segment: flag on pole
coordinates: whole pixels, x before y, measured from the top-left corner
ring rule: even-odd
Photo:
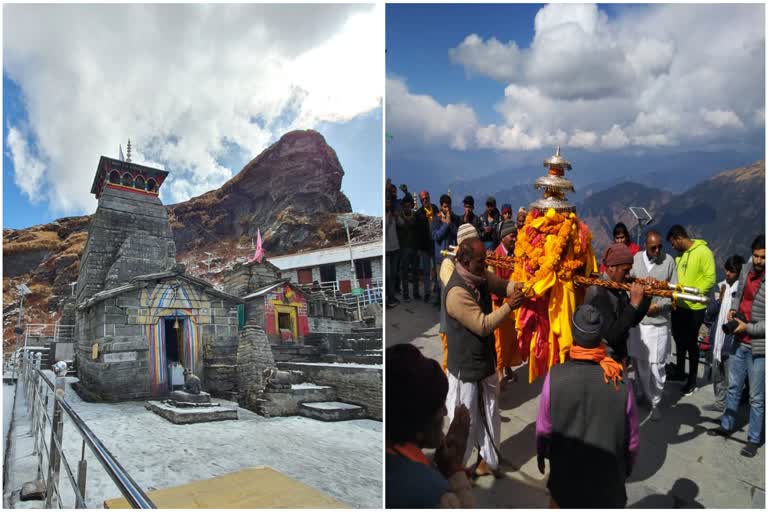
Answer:
[[[123,154],[122,147],[123,146],[119,145],[119,160],[121,161],[125,161],[124,155]]]
[[[257,236],[256,247],[254,257],[250,260],[253,262],[261,263],[264,257],[264,251],[262,245],[262,239],[260,233],[260,229],[257,229]]]

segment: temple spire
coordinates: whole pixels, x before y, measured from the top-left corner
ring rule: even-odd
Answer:
[[[127,148],[127,156],[125,161],[127,162],[131,162],[131,143],[130,139],[128,139]]]

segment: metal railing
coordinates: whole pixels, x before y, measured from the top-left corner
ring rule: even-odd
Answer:
[[[53,339],[55,335],[55,324],[36,324],[30,323],[25,326],[24,348],[28,346],[30,338],[37,338],[39,342],[41,338],[49,338]]]
[[[54,382],[40,369],[41,353],[32,354],[26,351],[23,358],[23,367],[21,377],[17,383],[21,382],[31,422],[31,430],[34,446],[33,455],[37,456],[37,479],[43,482],[45,492],[46,508],[69,508],[62,505],[61,489],[59,483],[62,465],[75,497],[74,508],[87,508],[85,502],[88,465],[86,458],[86,445],[132,508],[157,508],[154,504],[64,398],[65,378],[62,373],[57,374]],[[64,415],[82,439],[81,454],[75,474],[63,451]]]
[[[73,340],[75,331],[75,325],[69,324],[61,324],[57,322],[55,325],[54,334],[54,343],[57,343],[61,341],[66,341]]]

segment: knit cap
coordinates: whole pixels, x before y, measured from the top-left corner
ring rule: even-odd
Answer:
[[[511,220],[503,221],[500,230],[500,238],[504,239],[503,238],[509,234],[517,233],[518,229],[515,221]]]
[[[605,266],[613,266],[627,264],[632,264],[634,260],[630,249],[623,243],[614,243],[606,249],[602,261]]]
[[[457,244],[461,244],[465,240],[475,238],[479,238],[477,230],[472,224],[466,223],[460,226],[457,233]]]
[[[510,204],[505,204],[507,203],[503,204],[501,210],[502,214],[507,213],[512,213],[512,208]]]
[[[585,304],[578,307],[575,311],[572,318],[572,328],[573,340],[575,344],[587,348],[595,348],[600,344],[601,338],[600,331],[602,323],[602,316],[597,308],[589,304]]]

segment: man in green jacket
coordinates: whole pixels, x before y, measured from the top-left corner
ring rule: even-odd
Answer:
[[[701,294],[707,295],[716,282],[716,268],[713,254],[704,240],[691,239],[682,225],[673,225],[668,232],[666,239],[678,253],[675,262],[679,285],[698,288]],[[682,389],[683,397],[692,394],[696,389],[697,375],[699,358],[698,333],[703,322],[706,309],[705,304],[679,300],[677,308],[672,311],[672,331],[676,347],[677,368],[669,380],[686,381],[684,370],[685,356],[689,354],[689,371],[686,384]]]

